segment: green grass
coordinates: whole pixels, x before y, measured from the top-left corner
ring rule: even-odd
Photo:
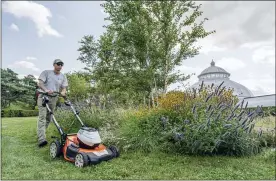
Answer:
[[[231,157],[197,157],[170,155],[162,153],[155,153],[147,154],[137,151],[138,152],[121,153],[121,157],[95,166],[91,166],[81,169],[77,168],[71,163],[65,161],[61,158],[52,161],[49,156],[48,146],[40,149],[37,147],[36,132],[36,122],[37,118],[6,118],[2,119],[2,179],[40,180],[44,179],[59,180],[80,180],[84,179],[88,180],[109,179],[173,179],[192,180],[196,179],[205,180],[214,180],[218,179],[235,180],[250,180],[275,179],[275,156],[268,152],[252,157],[237,158]],[[55,128],[52,123],[47,133],[48,140],[50,140],[50,136],[56,134]]]

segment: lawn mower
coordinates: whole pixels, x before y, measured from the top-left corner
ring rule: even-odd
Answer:
[[[52,120],[59,132],[61,137],[60,138],[53,136],[51,137],[56,139],[50,143],[50,154],[51,158],[56,158],[63,155],[64,159],[75,164],[75,166],[80,167],[84,167],[90,164],[94,165],[99,163],[103,161],[107,161],[120,156],[118,149],[114,146],[107,147],[101,143],[101,139],[99,133],[97,129],[85,126],[80,117],[79,116],[79,112],[75,109],[70,101],[64,96],[65,105],[70,107],[77,119],[80,123],[81,127],[78,133],[73,133],[67,134],[58,123],[53,113],[48,105],[49,100],[48,96],[51,97],[59,96],[60,94],[59,92],[55,92],[51,94],[45,92],[39,91],[39,93],[43,95],[42,98],[43,100],[42,105],[47,108],[47,109],[52,116]]]

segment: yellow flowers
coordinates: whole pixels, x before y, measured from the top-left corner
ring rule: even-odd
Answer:
[[[184,91],[171,91],[155,100],[156,101],[158,101],[158,107],[150,107],[152,108],[147,107],[143,107],[133,112],[132,116],[133,115],[137,118],[145,117],[150,115],[151,114],[161,110],[169,110],[167,111],[179,109],[177,108],[181,107],[183,111],[184,110],[188,111],[191,110],[193,105],[201,102],[202,103],[206,102],[207,97],[209,96],[211,100],[208,102],[220,102],[229,104],[232,101],[236,102],[235,96],[233,96],[233,90],[226,89],[222,90],[219,94],[213,89],[214,90],[209,90],[208,88],[204,87],[203,88],[199,93],[197,90],[196,95],[194,92]],[[213,96],[210,97],[212,92],[213,93]]]
[[[179,91],[171,91],[173,92],[169,92],[158,100],[159,107],[167,109],[171,109],[175,107],[177,105],[183,104],[185,98],[188,97],[186,93]]]

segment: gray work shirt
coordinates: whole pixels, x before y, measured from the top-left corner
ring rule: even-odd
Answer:
[[[68,82],[66,76],[63,74],[62,73],[58,74],[55,73],[54,70],[44,70],[40,75],[38,79],[43,81],[45,86],[48,90],[56,91],[59,92],[60,90],[60,88],[64,88],[68,86]]]

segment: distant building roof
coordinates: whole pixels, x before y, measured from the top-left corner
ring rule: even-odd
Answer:
[[[230,77],[230,73],[229,73],[222,68],[220,67],[215,66],[215,63],[212,59],[211,66],[203,70],[199,76],[197,77],[200,79],[206,77],[205,75],[216,74],[218,74],[223,77]]]
[[[233,94],[239,97],[239,98],[252,97],[253,97],[253,95],[251,91],[249,89],[242,85],[234,81],[230,80],[230,73],[229,73],[221,67],[215,66],[215,62],[212,60],[211,64],[208,68],[204,69],[198,77],[199,79],[199,81],[191,86],[191,88],[199,88],[203,80],[205,86],[206,85],[210,85],[214,84],[216,86],[220,84],[224,81],[223,87],[224,86],[230,89],[234,89],[234,90]]]

